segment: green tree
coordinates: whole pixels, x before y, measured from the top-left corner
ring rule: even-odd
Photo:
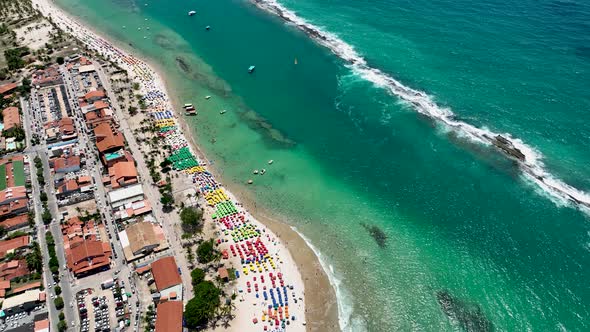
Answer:
[[[193,287],[195,287],[202,282],[203,282],[206,274],[205,273],[202,269],[196,268],[191,272],[191,276],[192,282]]]
[[[62,292],[62,290],[60,286],[56,286],[54,290],[55,290],[56,295],[60,295]]]
[[[204,325],[208,322],[209,319],[213,318],[216,310],[220,304],[220,298],[221,290],[216,287],[211,281],[203,281],[194,288],[194,292],[195,296],[187,303],[184,314],[186,325],[189,329],[195,329]]]
[[[10,70],[15,70],[24,67],[25,63],[23,59],[21,58],[25,55],[28,54],[28,49],[25,47],[21,47],[19,48],[9,49],[4,51],[5,58],[7,62],[8,68]]]
[[[218,253],[214,248],[214,243],[212,239],[211,240],[202,242],[198,247],[197,249],[197,253],[198,261],[201,263],[208,263],[214,260]]]
[[[174,198],[168,193],[164,193],[161,198],[160,201],[163,206],[164,204],[164,207],[169,207],[173,205],[174,203]]]
[[[37,242],[33,242],[30,253],[26,255],[25,259],[26,259],[28,269],[31,271],[36,271],[37,273],[41,273],[42,271],[42,258],[40,248],[38,243]]]
[[[180,216],[182,223],[182,227],[185,232],[188,233],[200,232],[203,226],[202,222],[203,218],[203,210],[201,209],[190,207],[186,207],[181,210]]]
[[[64,311],[60,312],[58,317],[60,321],[64,321],[65,319],[65,314],[62,312]]]
[[[45,208],[42,214],[42,219],[44,224],[50,224],[52,220],[52,216],[49,210],[45,207]]]
[[[59,332],[63,332],[67,331],[67,324],[64,320],[60,321],[57,325],[58,329]]]
[[[65,63],[63,62],[65,62],[63,57],[57,57],[56,60],[57,64],[61,65]]]
[[[137,114],[137,107],[131,106],[129,106],[128,111],[131,116],[133,116]]]
[[[59,296],[54,299],[54,304],[56,308],[56,309],[60,310],[63,309],[64,305],[63,297]]]
[[[31,80],[27,78],[23,78],[21,84],[20,88],[19,86],[19,91],[24,94],[29,94],[32,88],[31,84]]]
[[[40,198],[42,202],[46,202],[48,201],[48,197],[46,193],[42,191],[40,195]]]

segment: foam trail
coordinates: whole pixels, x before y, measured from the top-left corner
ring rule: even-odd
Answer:
[[[413,89],[404,85],[387,74],[376,68],[370,67],[362,56],[355,51],[353,47],[340,39],[336,35],[325,31],[301,18],[275,0],[251,0],[258,8],[278,16],[288,23],[300,29],[317,42],[331,51],[346,62],[351,69],[361,77],[384,89],[407,103],[416,111],[458,132],[461,136],[480,143],[494,146],[501,152],[517,162],[524,176],[529,179],[552,197],[561,202],[566,201],[570,205],[576,207],[590,216],[590,194],[574,187],[558,179],[548,172],[541,160],[543,156],[530,146],[506,133],[501,134],[457,120],[454,113],[449,109],[438,106],[430,96],[424,92]]]
[[[335,291],[337,300],[339,321],[340,330],[344,332],[361,332],[366,330],[364,323],[358,320],[352,320],[353,305],[349,295],[346,293],[341,284],[342,283],[336,276],[333,268],[324,258],[320,251],[312,244],[310,240],[306,237],[294,227],[290,228],[297,233],[306,243],[308,247],[312,250],[318,259],[323,269],[328,277],[330,283]]]

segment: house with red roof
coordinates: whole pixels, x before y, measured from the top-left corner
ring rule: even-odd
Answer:
[[[133,161],[120,161],[108,168],[109,172],[110,181],[112,189],[116,189],[122,187],[132,184],[138,183],[138,175],[137,170]]]
[[[162,298],[174,298],[178,296],[182,299],[183,290],[182,281],[178,269],[178,267],[173,256],[169,256],[158,259],[151,264],[151,268],[156,287]]]
[[[17,277],[25,276],[30,274],[31,272],[28,267],[26,260],[25,259],[15,260],[17,259],[6,262],[0,263],[0,280],[4,280],[9,281]]]
[[[8,218],[4,220],[0,221],[0,227],[4,228],[7,231],[11,231],[26,227],[29,224],[28,219],[28,215],[26,214],[22,214],[12,217]]]
[[[19,111],[20,110],[16,107],[9,107],[2,110],[2,111],[4,127],[3,131],[6,132],[12,130],[17,127],[22,127],[21,119]]]
[[[17,83],[6,83],[8,84],[1,85],[0,88],[0,95],[4,96],[10,94],[16,90],[18,86]]]
[[[102,90],[95,90],[89,92],[84,95],[84,99],[89,103],[93,103],[94,102],[102,99],[106,97],[106,95],[104,91]]]
[[[182,301],[166,301],[168,302],[158,303],[156,310],[156,315],[155,332],[182,332],[183,330],[182,324],[183,318],[183,305]]]
[[[105,153],[115,151],[120,149],[124,147],[124,142],[123,135],[118,131],[113,129],[108,123],[102,123],[94,128],[94,132],[96,139],[96,145],[100,153]]]
[[[86,239],[72,247],[71,246],[65,250],[68,268],[73,272],[76,277],[80,277],[108,269],[110,265],[111,251],[110,243],[94,240]]]
[[[55,173],[66,173],[79,171],[81,166],[80,167],[81,160],[80,156],[70,156],[64,157],[55,158],[51,163]]]
[[[23,250],[28,248],[30,244],[30,235],[22,235],[24,236],[17,237],[13,239],[8,240],[0,241],[0,259],[4,258],[7,254],[12,253]]]

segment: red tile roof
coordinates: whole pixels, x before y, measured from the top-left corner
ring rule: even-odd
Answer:
[[[26,198],[22,198],[17,200],[16,200],[9,202],[11,203],[5,204],[0,206],[0,218],[7,216],[10,216],[18,211],[23,211],[27,208],[28,204],[28,199]]]
[[[7,228],[5,229],[10,229],[17,226],[24,225],[28,224],[28,218],[27,214],[22,214],[17,216],[9,218],[0,222],[0,227]]]
[[[0,258],[1,258],[5,257],[7,253],[28,246],[30,242],[30,238],[28,235],[24,235],[10,240],[0,241]]]
[[[60,132],[63,135],[71,135],[75,133],[76,132],[75,130],[74,123],[73,119],[67,117],[60,120],[59,120],[58,124]]]
[[[168,256],[155,261],[151,264],[152,270],[152,274],[158,290],[159,291],[163,290],[168,288],[182,283],[174,257]]]
[[[13,293],[18,293],[23,292],[30,289],[33,289],[41,287],[41,282],[37,281],[39,282],[35,282],[24,285],[15,289],[13,289]]]
[[[182,332],[183,307],[183,303],[180,301],[168,301],[163,303],[158,304],[156,313],[156,317],[155,332]]]
[[[18,199],[26,199],[26,188],[23,186],[20,186],[16,187],[9,187],[1,191],[0,192],[0,204],[5,203],[3,202],[8,201]]]
[[[105,108],[108,108],[109,106],[109,104],[104,101],[100,100],[95,102],[94,101],[93,105],[97,111],[98,110]]]
[[[127,161],[122,163],[122,161],[115,164],[109,168],[109,174],[111,182],[111,185],[113,189],[130,184],[137,182],[137,171],[134,162]]]
[[[17,83],[7,83],[9,84],[5,84],[1,86],[0,87],[0,94],[4,94],[13,90],[17,88]]]
[[[17,107],[8,107],[2,111],[3,116],[4,130],[9,130],[15,127],[20,126],[21,126],[21,121],[19,111]]]
[[[49,319],[43,319],[45,320],[36,321],[34,327],[34,331],[36,332],[40,331],[49,330]]]
[[[97,100],[105,97],[105,95],[104,91],[100,90],[94,90],[96,91],[91,91],[86,94],[85,94],[84,98],[89,101],[93,100]]]
[[[3,290],[10,289],[10,281],[8,280],[2,280],[4,281],[0,281],[0,289],[5,289]]]
[[[12,260],[8,262],[0,264],[0,280],[11,280],[14,278],[19,277],[30,274],[25,258],[20,260]]]
[[[109,150],[123,148],[124,146],[124,142],[123,135],[118,131],[114,132],[110,125],[107,123],[102,123],[93,129],[96,137],[96,145],[99,151],[99,152],[103,153]]]
[[[59,170],[71,167],[80,167],[80,162],[81,160],[79,156],[69,156],[71,157],[63,158],[56,158],[54,162],[54,170],[57,172]]]
[[[108,243],[94,240],[85,240],[75,246],[66,249],[66,255],[68,268],[69,268],[76,274],[87,272],[98,268],[110,265],[110,261],[111,251]]]

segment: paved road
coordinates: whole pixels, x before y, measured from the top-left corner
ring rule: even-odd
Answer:
[[[98,152],[93,141],[86,132],[88,131],[85,121],[84,115],[76,100],[73,98],[69,100],[74,107],[74,117],[77,124],[79,141],[78,146],[85,151],[86,157],[86,169],[96,185],[96,189],[94,193],[98,210],[102,215],[112,248],[114,249],[112,259],[111,270],[81,279],[74,283],[74,292],[90,287],[98,287],[101,282],[116,276],[125,283],[126,291],[130,292],[136,282],[130,277],[131,273],[131,267],[125,262],[123,249],[120,242],[116,240],[117,229],[108,204],[107,192],[102,182],[104,169],[98,157]],[[72,84],[73,80],[69,72],[62,65],[60,70],[65,80],[67,92],[71,96],[76,96],[77,92],[73,88]],[[131,323],[133,327],[137,308],[133,305],[131,308]],[[136,300],[137,294],[129,299],[129,303],[133,304]],[[115,271],[121,271],[116,275]]]
[[[33,160],[37,155],[38,151],[30,146],[31,136],[29,131],[27,131],[26,139],[27,147],[24,152],[28,156],[30,163],[29,162],[31,180],[33,201],[32,204],[35,208],[35,222],[37,233],[37,241],[40,247],[43,261],[43,283],[46,288],[46,291],[48,298],[53,290],[48,289],[47,286],[53,284],[53,279],[49,269],[49,257],[47,249],[47,245],[45,239],[45,228],[43,225],[41,214],[42,214],[42,204],[40,198],[41,189],[36,176],[36,169]],[[58,312],[51,302],[47,306],[51,324],[51,330],[57,331]],[[28,103],[21,97],[21,106],[25,115],[23,118],[24,128],[30,128],[29,115],[25,114],[29,110]]]
[[[170,244],[170,249],[176,260],[177,264],[181,269],[182,273],[181,278],[183,282],[183,298],[185,305],[192,293],[192,288],[189,265],[181,245],[181,238],[179,234],[179,226],[181,222],[178,213],[174,211],[170,213],[164,213],[160,201],[160,195],[157,187],[153,185],[149,176],[150,172],[144,159],[139,146],[127,121],[127,115],[121,110],[120,106],[116,100],[114,91],[111,86],[110,81],[107,77],[102,68],[97,68],[97,72],[107,92],[107,95],[111,96],[111,101],[120,125],[120,131],[124,134],[130,150],[134,152],[133,155],[137,163],[138,174],[143,175],[141,181],[144,192],[153,209],[154,216],[162,223],[164,231]]]

